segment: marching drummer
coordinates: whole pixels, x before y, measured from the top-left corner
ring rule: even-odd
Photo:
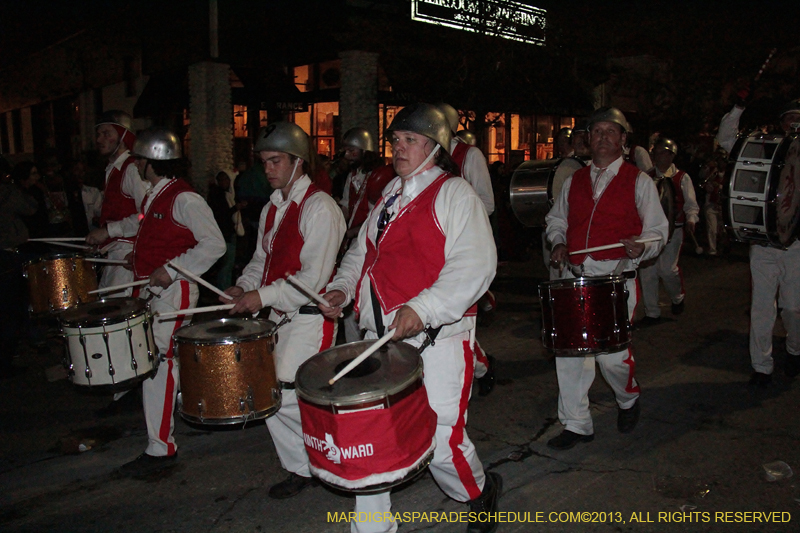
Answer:
[[[451,133],[443,112],[428,103],[404,107],[395,117],[389,129],[392,135],[393,165],[398,175],[385,189],[383,196],[363,226],[356,242],[350,247],[324,297],[332,307],[321,307],[327,317],[336,317],[342,307],[354,300],[360,312],[360,324],[371,340],[383,336],[385,328],[395,331],[394,340],[402,340],[416,346],[435,339],[422,353],[429,402],[438,418],[435,435],[436,447],[430,468],[435,480],[448,496],[458,501],[468,503],[471,511],[496,513],[503,480],[498,474],[485,472],[465,429],[473,369],[475,302],[485,292],[495,275],[496,252],[486,211],[472,187],[464,179],[452,179],[457,170],[445,148],[450,146]],[[392,506],[388,492],[356,496],[356,512],[388,512]],[[354,532],[396,531],[397,523],[389,522],[351,522]],[[496,522],[470,522],[468,532],[485,532],[495,530]]]
[[[255,313],[266,307],[271,307],[270,320],[278,324],[285,320],[292,320],[282,326],[275,347],[276,374],[282,389],[282,406],[274,416],[267,418],[266,422],[283,468],[289,471],[289,477],[269,489],[269,496],[278,499],[289,498],[317,482],[311,476],[304,444],[294,381],[298,367],[312,356],[333,346],[337,330],[336,317],[325,318],[317,306],[309,304],[309,297],[287,281],[285,277],[290,274],[315,291],[323,291],[333,272],[339,247],[345,232],[345,222],[341,211],[332,198],[314,185],[308,175],[309,138],[299,126],[285,121],[270,125],[259,132],[254,148],[264,167],[267,178],[274,191],[261,213],[256,252],[235,285],[224,291],[235,298],[231,314],[242,312]]]
[[[642,267],[639,271],[645,314],[640,325],[653,324],[660,322],[661,311],[658,303],[659,277],[663,282],[672,304],[671,309],[673,315],[680,315],[684,309],[685,292],[681,270],[678,264],[683,238],[684,226],[689,233],[694,234],[695,225],[699,219],[699,210],[691,178],[686,172],[677,169],[673,162],[678,151],[677,142],[661,136],[655,143],[653,150],[654,168],[648,173],[654,180],[669,179],[673,181],[675,196],[675,227],[671,238],[659,255],[654,264]]]
[[[661,207],[654,182],[648,175],[623,160],[623,147],[630,127],[622,112],[615,108],[599,108],[589,119],[589,139],[592,150],[592,164],[577,171],[565,181],[560,194],[546,218],[547,236],[553,246],[551,261],[553,266],[565,269],[566,277],[620,274],[627,278],[629,316],[633,315],[636,303],[635,271],[640,261],[656,257],[667,239],[669,225]],[[614,391],[618,407],[617,429],[624,434],[634,430],[639,418],[639,386],[634,375],[633,349],[628,348],[622,351],[582,357],[555,357],[559,388],[558,415],[565,430],[546,444],[553,449],[566,450],[579,443],[593,441],[594,433],[589,407],[588,391],[595,377],[595,362],[600,365],[604,377]],[[623,247],[585,254],[569,254],[583,249],[621,242]],[[636,239],[659,238],[655,242],[639,243]]]
[[[199,276],[206,272],[226,250],[225,242],[208,205],[180,176],[182,166],[180,141],[174,133],[160,128],[152,128],[142,132],[133,147],[134,164],[140,175],[152,186],[140,207],[141,221],[132,253],[129,257],[136,280],[149,279],[149,284],[142,294],[133,294],[149,299],[152,313],[165,313],[195,307],[199,294],[197,283],[182,277],[169,263]],[[153,336],[162,360],[154,377],[143,381],[143,402],[148,435],[148,445],[144,453],[120,468],[121,475],[141,477],[175,465],[177,448],[174,437],[174,409],[179,383],[179,368],[177,359],[173,359],[172,334],[185,323],[180,315],[176,320],[153,320]]]
[[[150,185],[140,177],[129,150],[133,147],[136,137],[132,130],[132,119],[127,113],[117,110],[109,110],[104,113],[96,125],[96,146],[101,156],[108,158],[108,165],[105,172],[105,185],[100,218],[100,227],[91,231],[86,239],[87,243],[96,245],[109,244],[108,259],[122,260],[133,250],[132,239],[138,230],[139,218],[139,208]],[[132,271],[119,265],[108,264],[104,266],[99,286],[101,288],[129,283],[133,280]]]
[[[771,383],[774,366],[772,338],[774,325],[777,314],[775,297],[778,293],[778,307],[782,308],[781,317],[787,333],[784,371],[787,376],[794,377],[800,374],[800,241],[796,240],[786,249],[768,246],[753,242],[750,247],[750,267],[752,280],[749,348],[753,372],[749,381],[750,386],[766,387]],[[743,103],[738,103],[721,121],[717,137],[718,143],[730,153],[738,137],[739,121],[744,109]],[[786,135],[800,130],[800,98],[787,103],[780,115],[780,128]],[[739,95],[744,101],[748,94]]]

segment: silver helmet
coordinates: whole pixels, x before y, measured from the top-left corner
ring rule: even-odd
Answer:
[[[182,156],[181,141],[174,133],[164,128],[157,127],[153,127],[145,130],[139,135],[133,147],[132,154],[137,157],[160,161],[180,159]]]
[[[342,141],[343,146],[348,147],[353,147],[358,148],[364,151],[374,151],[374,140],[372,135],[366,128],[356,127],[348,130],[344,135]]]
[[[432,139],[441,146],[445,151],[449,152],[451,132],[444,113],[433,105],[425,103],[418,103],[405,107],[397,113],[387,131],[391,132],[398,131],[410,131]]]
[[[792,113],[796,113],[800,114],[800,99],[794,99],[786,104],[781,111],[780,118],[787,114]]]
[[[256,152],[267,151],[283,152],[300,158],[304,161],[309,161],[309,137],[301,127],[293,123],[287,122],[277,122],[259,130],[253,150]]]
[[[465,143],[471,146],[477,146],[477,139],[474,133],[468,130],[462,130],[457,133],[457,137],[458,137]]]
[[[605,106],[598,109],[590,116],[588,120],[587,129],[590,131],[594,124],[601,122],[610,122],[618,124],[622,128],[623,132],[631,133],[632,130],[623,113],[617,108]]]
[[[678,145],[674,140],[667,138],[663,137],[659,137],[655,142],[653,146],[653,152],[658,149],[663,149],[670,152],[674,155],[677,155],[678,149]]]
[[[101,125],[106,124],[117,125],[133,133],[132,124],[132,117],[126,112],[119,110],[107,110],[100,117],[94,127],[96,128]]]
[[[446,118],[452,134],[456,134],[459,124],[459,114],[457,110],[452,106],[445,103],[441,103],[436,107],[443,112]]]

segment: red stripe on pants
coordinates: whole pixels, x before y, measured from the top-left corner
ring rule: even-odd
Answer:
[[[489,362],[484,351],[477,341],[475,343],[475,353],[477,361],[484,365],[488,370],[489,366]]]
[[[169,442],[170,431],[171,427],[174,407],[175,381],[172,373],[174,366],[173,356],[174,342],[171,335],[168,349],[165,356],[168,367],[163,410],[161,420],[161,425],[159,429],[159,437],[161,441],[167,443],[167,455],[174,455],[176,450],[174,444]],[[181,297],[180,304],[178,310],[183,310],[189,308],[190,302],[189,303],[190,287],[189,282],[185,280],[179,280]],[[182,326],[185,317],[179,316],[173,329],[173,333]]]
[[[470,500],[478,498],[481,494],[481,489],[478,487],[471,469],[459,446],[463,441],[465,422],[465,414],[467,409],[472,383],[472,379],[474,370],[473,355],[469,341],[465,340],[463,343],[463,349],[466,366],[459,405],[459,409],[458,418],[455,426],[453,426],[449,444],[453,458],[453,463],[460,480],[469,494]]]
[[[635,362],[633,358],[633,348],[629,346],[628,350],[628,354],[627,358],[622,361],[629,366],[629,372],[628,379],[625,390],[629,393],[636,393],[641,392],[637,383],[634,387],[633,383],[635,375]]]
[[[335,324],[334,320],[325,317],[323,322],[322,335],[322,339],[319,351],[321,352],[330,348],[333,346],[334,338],[334,334]]]

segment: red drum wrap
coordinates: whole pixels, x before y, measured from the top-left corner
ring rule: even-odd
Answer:
[[[340,369],[371,345],[375,341],[362,341],[335,347],[314,356],[298,368],[296,384],[305,444],[312,474],[328,484],[341,489],[359,493],[380,492],[404,481],[423,471],[430,462],[435,445],[436,415],[430,407],[422,377],[422,361],[415,348],[405,343],[393,343],[378,351],[332,386],[327,383]]]

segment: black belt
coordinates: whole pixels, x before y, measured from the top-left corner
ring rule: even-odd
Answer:
[[[295,382],[289,382],[279,381],[281,389],[284,390],[294,390],[295,388]]]
[[[299,308],[299,314],[308,315],[318,315],[323,313],[316,305],[306,305]]]
[[[627,279],[635,279],[636,277],[636,271],[626,271],[621,274],[621,275]]]

